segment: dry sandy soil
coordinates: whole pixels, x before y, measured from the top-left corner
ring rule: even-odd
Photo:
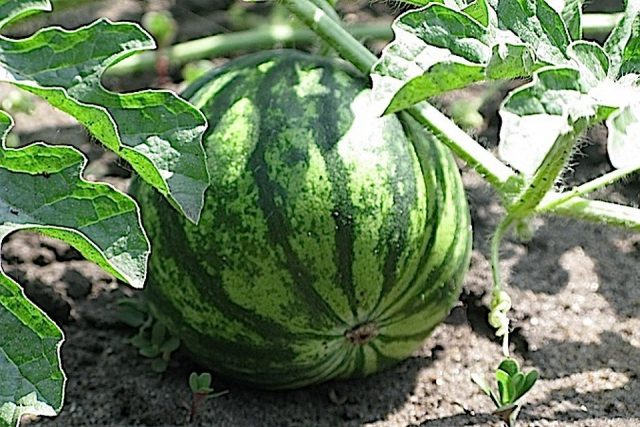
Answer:
[[[525,244],[512,239],[503,244],[503,264],[514,306],[513,355],[529,367],[539,368],[542,378],[527,399],[520,417],[523,426],[631,426],[640,424],[640,236],[603,226],[553,218],[540,218],[534,239]],[[490,277],[487,240],[502,211],[491,191],[472,171],[463,171],[471,207],[475,234],[473,258],[460,304],[413,357],[390,370],[363,380],[328,383],[295,391],[269,392],[252,390],[214,377],[214,389],[230,391],[224,396],[204,402],[191,425],[224,426],[497,426],[502,424],[492,413],[491,403],[469,380],[471,372],[490,373],[500,358],[500,347],[486,321]],[[3,269],[23,284],[29,296],[52,316],[64,330],[67,338],[62,348],[63,365],[68,377],[66,403],[58,418],[25,418],[23,426],[71,426],[188,425],[190,396],[187,378],[196,368],[182,352],[175,355],[166,374],[156,374],[128,341],[135,331],[118,322],[115,301],[140,293],[120,284],[64,244],[19,232],[5,241],[2,250]],[[129,174],[66,116],[50,112],[38,103],[39,123],[18,114],[17,132],[23,142],[38,140],[78,145],[92,160],[88,174],[126,189]],[[590,145],[582,150],[590,156],[580,162],[566,182],[582,181],[609,168],[602,149],[603,131],[598,128],[590,134]],[[637,204],[640,199],[640,182],[631,180],[604,193],[603,197]],[[141,2],[122,2],[116,10],[94,6],[90,13],[100,17],[113,12],[113,18],[138,18]],[[488,120],[478,136],[490,146],[495,139],[495,102],[483,108]],[[222,24],[221,11],[210,14]],[[376,15],[376,9],[363,8],[365,14]]]

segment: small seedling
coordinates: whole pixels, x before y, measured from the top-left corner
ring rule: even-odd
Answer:
[[[141,328],[144,324],[148,322],[151,317],[147,303],[144,299],[134,298],[123,298],[117,301],[117,311],[116,313],[119,321],[134,328]]]
[[[151,367],[153,371],[161,373],[166,370],[172,353],[180,347],[180,340],[168,333],[165,326],[153,318],[145,301],[140,299],[128,298],[118,302],[118,316],[121,321],[126,324],[133,327],[138,328],[138,332],[130,341],[138,350],[140,355],[151,359]]]
[[[522,397],[533,387],[539,376],[538,371],[534,369],[526,373],[521,370],[516,360],[509,358],[504,358],[496,370],[495,374],[498,390],[497,394],[485,381],[481,376],[476,374],[472,375],[472,381],[477,384],[484,393],[491,398],[496,407],[495,414],[501,417],[508,427],[515,427],[517,416],[521,407],[516,403]]]
[[[150,330],[146,327],[141,329],[138,334],[131,339],[131,343],[138,348],[140,355],[151,359],[151,368],[156,372],[164,372],[167,368],[171,355],[180,345],[180,340],[170,335],[163,324],[154,320]]]
[[[199,407],[203,401],[209,398],[218,397],[228,393],[228,390],[224,390],[213,394],[214,389],[211,386],[211,374],[207,373],[197,374],[196,372],[192,372],[189,377],[189,384],[192,394],[192,401],[190,409],[189,422],[193,422]]]

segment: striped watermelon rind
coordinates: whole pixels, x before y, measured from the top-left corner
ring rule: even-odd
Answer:
[[[146,294],[154,314],[179,338],[200,364],[220,374],[263,388],[294,388],[331,379],[368,375],[410,356],[448,312],[457,299],[469,262],[471,242],[470,217],[459,173],[451,154],[409,117],[375,117],[366,81],[344,64],[293,51],[269,51],[230,62],[187,89],[185,96],[205,114],[210,124],[205,143],[211,182],[199,225],[193,225],[177,213],[157,193],[137,179],[131,191],[141,204],[143,222],[153,244]]]

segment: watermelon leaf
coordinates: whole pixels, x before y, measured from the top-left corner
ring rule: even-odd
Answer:
[[[477,0],[461,10],[444,4],[432,3],[423,8],[404,13],[393,22],[395,40],[384,50],[380,59],[373,67],[371,72],[375,97],[385,114],[399,111],[443,92],[464,87],[470,84],[487,79],[506,79],[530,76],[535,70],[548,65],[565,65],[571,61],[566,52],[571,40],[567,27],[560,13],[545,1],[505,0],[498,1]],[[567,14],[573,27],[576,21],[575,15]]]
[[[63,389],[65,378],[60,366],[59,347],[63,338],[62,333],[48,317],[26,299],[17,284],[0,273],[0,374],[0,427],[17,425],[21,416],[26,413],[49,416],[55,415],[62,405]]]
[[[563,6],[559,11],[567,27],[567,29],[572,40],[578,40],[582,39],[582,5],[585,0],[558,0],[549,3],[558,10],[559,6]]]
[[[29,38],[16,40],[0,36],[0,81],[8,82],[43,98],[52,105],[74,117],[107,147],[126,160],[141,177],[165,195],[172,204],[192,221],[197,222],[203,202],[203,195],[209,181],[201,139],[206,122],[201,113],[170,91],[150,90],[125,94],[112,93],[101,84],[101,78],[106,68],[138,51],[153,48],[154,44],[150,36],[134,23],[113,23],[103,18],[87,26],[71,31],[56,27],[42,29]],[[26,2],[17,0],[0,0],[0,12],[6,13],[0,21],[0,26],[27,13],[50,8],[49,1]]]
[[[572,132],[577,134],[587,127],[605,120],[609,129],[608,142],[608,153],[613,166],[617,168],[640,168],[640,144],[636,138],[640,117],[640,89],[637,75],[631,74],[616,78],[618,68],[604,50],[595,43],[579,41],[571,44],[567,51],[573,62],[568,66],[547,67],[535,73],[533,81],[511,93],[504,102],[500,111],[503,123],[500,132],[500,143],[499,150],[501,158],[528,176],[534,174],[555,142],[564,135]]]
[[[140,222],[138,209],[133,200],[106,184],[89,183],[79,176],[87,160],[73,148],[61,146],[52,147],[39,143],[15,150],[4,147],[4,140],[12,124],[10,117],[0,111],[0,131],[3,147],[0,151],[0,231],[0,241],[16,230],[27,229],[67,241],[85,256],[119,278],[141,288],[145,278],[149,245]],[[0,272],[0,384],[0,426],[16,425],[22,414],[54,415],[61,407],[65,377],[60,366],[59,347],[63,339],[62,333],[47,316],[27,300],[16,283]]]
[[[608,137],[608,151],[611,162],[616,168],[635,168],[640,167],[640,141],[637,139],[640,134],[640,101],[619,109],[607,119]],[[640,96],[640,90],[635,90],[636,96]]]
[[[619,78],[628,73],[640,73],[640,41],[639,37],[640,9],[640,0],[627,0],[624,14],[609,36],[604,45],[604,49],[611,61],[612,65],[610,72],[611,76],[615,78]]]

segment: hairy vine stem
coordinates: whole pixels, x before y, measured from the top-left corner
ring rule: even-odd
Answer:
[[[610,185],[640,170],[640,167],[628,167],[614,170],[605,174],[586,183],[575,187],[571,190],[555,196],[552,194],[544,198],[535,210],[539,213],[554,211],[557,207],[575,197],[580,196],[584,196],[599,189]]]
[[[503,338],[502,347],[502,352],[505,357],[509,357],[509,321],[507,314],[511,307],[511,301],[509,296],[503,289],[500,268],[500,249],[501,243],[505,235],[515,220],[512,215],[507,214],[499,224],[496,229],[491,239],[490,254],[490,263],[492,272],[493,286],[492,293],[491,310],[489,316],[489,324],[496,329],[496,336]]]

